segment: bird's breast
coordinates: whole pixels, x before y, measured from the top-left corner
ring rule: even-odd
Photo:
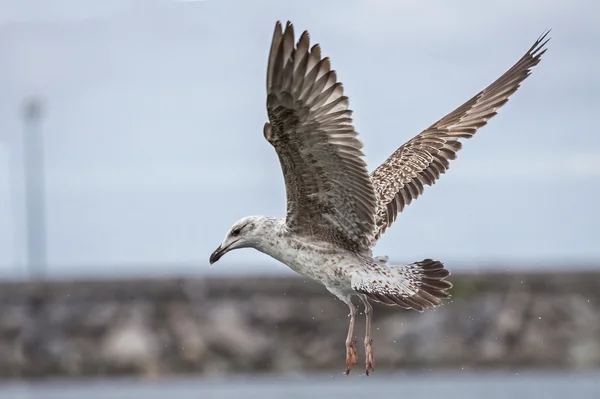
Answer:
[[[293,270],[298,273],[328,285],[334,284],[339,285],[350,279],[346,272],[347,266],[357,263],[356,257],[351,253],[343,249],[332,247],[327,243],[311,242],[295,237],[283,237],[278,240],[274,240],[263,248],[262,251],[277,260],[285,264]]]

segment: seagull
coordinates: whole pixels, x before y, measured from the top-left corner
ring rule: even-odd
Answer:
[[[429,259],[405,265],[389,265],[387,256],[373,257],[372,248],[380,237],[396,220],[398,213],[422,194],[426,185],[432,186],[445,171],[462,146],[461,139],[469,139],[495,115],[541,60],[549,31],[545,32],[514,66],[486,88],[404,144],[370,174],[353,124],[349,102],[328,57],[323,57],[318,43],[310,47],[309,32],[304,31],[296,42],[292,23],[288,21],[284,30],[280,22],[276,23],[269,55],[266,80],[268,121],[264,126],[264,137],[274,147],[280,162],[285,183],[287,202],[287,217],[253,216],[245,217],[233,224],[220,245],[210,256],[209,263],[213,264],[229,251],[241,248],[253,248],[283,263],[296,272],[323,284],[331,293],[348,305],[350,310],[348,332],[345,343],[347,375],[358,359],[354,334],[357,311],[351,299],[356,295],[363,302],[366,325],[364,342],[366,375],[374,369],[373,341],[371,337],[372,301],[420,312],[438,307],[449,295],[452,284],[446,280],[450,273],[441,262]]]

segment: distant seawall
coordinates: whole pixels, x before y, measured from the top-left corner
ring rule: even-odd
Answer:
[[[206,375],[239,372],[293,372],[325,370],[334,373],[343,372],[348,308],[320,286],[303,278],[230,278],[12,283],[0,283],[0,378],[79,377],[118,375],[158,376],[184,373]],[[583,369],[600,368],[600,272],[557,273],[453,275],[453,301],[435,311],[420,313],[384,306],[375,306],[373,333],[376,370],[421,370],[503,368]],[[357,327],[359,362],[353,372],[362,374],[364,321],[361,312]]]

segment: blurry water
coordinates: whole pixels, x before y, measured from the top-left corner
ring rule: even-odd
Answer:
[[[16,383],[0,383],[0,399],[105,399],[127,399],[131,398],[158,399],[168,398],[185,399],[209,398],[214,399],[244,399],[250,397],[265,399],[283,398],[288,399],[308,398],[312,399],[341,397],[345,399],[392,398],[496,399],[501,398],[554,399],[585,399],[600,398],[600,373],[493,373],[476,373],[380,374],[370,377],[361,376],[357,373],[348,377],[341,375],[330,376],[316,375],[294,377],[266,376],[256,377],[207,379],[199,378],[173,379],[154,381],[112,380],[68,381],[39,382],[30,384]]]

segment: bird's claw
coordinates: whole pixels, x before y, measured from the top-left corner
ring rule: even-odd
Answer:
[[[370,372],[370,371],[374,371],[374,368],[375,364],[372,346],[372,339],[371,339],[365,342],[365,348],[366,370],[366,375],[369,376]]]
[[[346,351],[346,375],[348,375],[353,365],[357,363],[357,352],[356,347],[354,342],[352,342],[347,346]]]

